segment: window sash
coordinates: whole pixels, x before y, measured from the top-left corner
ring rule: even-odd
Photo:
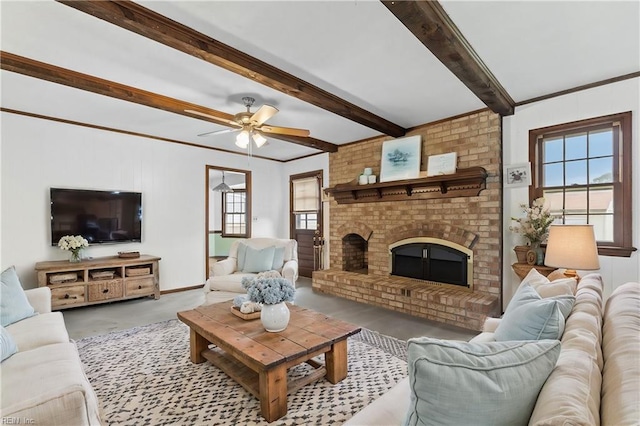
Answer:
[[[246,190],[234,190],[234,192],[222,193],[222,237],[247,237],[246,196]]]
[[[295,213],[295,229],[300,230],[316,230],[318,226],[318,213]]]

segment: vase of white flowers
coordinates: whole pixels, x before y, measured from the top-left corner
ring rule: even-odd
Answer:
[[[82,250],[90,245],[86,239],[79,235],[74,236],[66,235],[61,238],[58,243],[58,247],[63,250],[67,250],[70,252],[70,256],[69,260],[71,263],[80,262],[82,259]]]
[[[529,208],[525,203],[520,205],[526,217],[520,218],[513,217],[510,219],[518,223],[512,227],[511,225],[509,229],[520,234],[527,240],[527,244],[536,254],[536,264],[544,264],[544,252],[540,245],[547,240],[549,230],[549,226],[553,223],[556,218],[551,214],[544,198],[541,197],[534,200]]]
[[[283,331],[287,327],[290,317],[290,313],[285,301],[293,301],[295,293],[295,288],[287,279],[280,277],[264,277],[252,278],[246,277],[242,279],[242,285],[247,291],[248,298],[253,302],[262,304],[261,319],[263,325],[266,331],[271,332],[278,332]]]

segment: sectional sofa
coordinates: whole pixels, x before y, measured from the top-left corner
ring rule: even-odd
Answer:
[[[2,424],[28,424],[54,426],[101,425],[98,399],[87,378],[84,373],[76,346],[69,338],[62,314],[51,310],[51,292],[47,286],[24,291],[29,303],[34,309],[36,314],[8,325],[6,330],[11,339],[15,353],[3,360],[0,366],[1,384],[1,399],[0,412]],[[3,334],[3,345],[7,342]]]
[[[516,424],[543,425],[602,426],[640,425],[640,283],[628,283],[618,286],[604,305],[602,277],[598,274],[589,274],[581,279],[575,291],[575,301],[566,320],[560,337],[561,347],[549,375],[543,382],[539,394],[535,391],[528,407],[518,407],[527,414]],[[457,424],[459,413],[471,411],[472,424],[502,424],[513,405],[491,400],[493,391],[487,383],[500,385],[498,369],[486,368],[475,357],[473,366],[452,365],[452,358],[433,360],[439,356],[432,347],[428,355],[411,357],[412,345],[426,343],[419,340],[413,343],[409,342],[409,376],[354,416],[346,424],[351,426],[358,425],[443,424],[434,418],[450,420],[447,424]],[[503,320],[489,318],[485,324],[485,331],[467,343],[429,342],[439,350],[444,346],[460,348],[464,351],[481,352],[495,340],[495,333]],[[476,373],[483,368],[484,372],[474,377],[485,376],[484,390],[475,396],[481,403],[460,403],[456,393],[463,394],[471,383],[464,380],[470,369]],[[539,292],[557,296],[565,291],[557,291],[568,282],[550,282],[535,272],[522,281],[540,285]],[[431,376],[412,375],[412,363],[431,364]],[[518,378],[512,378],[511,391],[517,393],[534,387],[533,379],[528,378],[518,386],[514,385]],[[454,376],[449,383],[438,381],[450,374],[453,369],[459,380]],[[548,346],[545,353],[551,352],[554,340],[544,340],[542,344]],[[429,414],[420,415],[420,406],[431,408]],[[451,408],[448,413],[438,412],[443,405]],[[454,394],[445,394],[451,383]],[[528,343],[513,341],[512,346]],[[435,400],[425,402],[425,395]],[[489,419],[496,414],[499,419]]]

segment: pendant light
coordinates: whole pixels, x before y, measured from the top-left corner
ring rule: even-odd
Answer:
[[[222,182],[218,185],[212,189],[212,191],[217,192],[224,192],[222,193],[230,192],[234,192],[234,191],[230,186],[225,183],[225,178],[224,171],[222,171]]]

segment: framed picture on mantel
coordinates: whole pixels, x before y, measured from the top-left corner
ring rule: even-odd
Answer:
[[[452,174],[456,173],[457,157],[457,152],[445,153],[447,154],[433,155],[428,157],[427,176],[432,176]]]
[[[421,136],[412,136],[383,142],[381,162],[380,182],[384,182],[418,178],[420,173],[421,149]]]

